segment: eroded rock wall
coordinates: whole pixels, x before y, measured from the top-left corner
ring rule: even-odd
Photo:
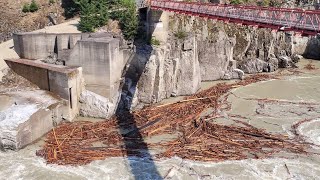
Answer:
[[[138,49],[135,60],[133,61],[136,65],[132,74],[138,74],[138,78],[130,78],[137,79],[137,88],[133,88],[135,83],[131,83],[127,89],[131,96],[132,107],[140,103],[148,104],[158,102],[171,96],[193,94],[199,89],[201,81],[209,81],[223,79],[233,79],[237,78],[241,79],[244,73],[250,73],[271,72],[281,68],[292,67],[300,57],[294,54],[301,51],[306,46],[297,41],[292,34],[288,33],[272,31],[271,29],[259,29],[254,27],[231,24],[195,17],[176,15],[170,17],[168,40],[160,45],[147,48],[148,50]]]
[[[171,17],[171,29],[173,33],[181,32],[182,31],[189,32],[191,31],[195,33],[197,40],[200,68],[202,80],[207,80],[228,79],[236,67],[247,73],[271,72],[279,68],[283,68],[291,66],[294,64],[291,59],[294,54],[293,49],[294,45],[293,44],[294,39],[291,33],[278,32],[263,28],[257,28],[250,26],[244,26],[230,23],[218,22],[213,20],[179,15],[180,16]]]
[[[168,43],[162,46],[154,47],[146,45],[137,49],[136,54],[132,61],[129,69],[127,73],[127,80],[124,88],[128,95],[133,97],[132,102],[134,106],[140,103],[146,104],[155,103],[171,96],[188,95],[195,93],[200,87],[201,78],[200,75],[200,66],[199,64],[195,39],[193,35],[190,35],[182,40],[171,41],[172,44]]]

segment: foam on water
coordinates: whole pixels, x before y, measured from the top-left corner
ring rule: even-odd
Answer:
[[[299,134],[305,136],[308,141],[317,145],[320,145],[320,128],[319,130],[320,124],[320,119],[317,119],[307,122],[304,123],[299,126],[298,131]]]
[[[305,158],[285,159],[280,158],[260,160],[252,160],[252,159],[237,161],[228,161],[215,163],[211,162],[198,162],[186,160],[180,158],[174,157],[168,159],[158,160],[154,162],[160,175],[172,179],[179,179],[183,180],[188,179],[284,179],[288,178],[299,179],[315,179],[320,176],[320,168],[319,161],[310,160]],[[95,161],[88,165],[75,167],[69,166],[47,165],[43,159],[35,156],[34,152],[37,148],[33,147],[28,149],[24,149],[18,152],[0,153],[0,179],[64,179],[68,180],[79,179],[132,179],[161,179],[155,174],[148,173],[151,163],[148,159],[138,158],[111,158],[101,161]],[[128,162],[129,160],[140,172],[134,176],[131,171]],[[288,170],[284,167],[287,166]]]

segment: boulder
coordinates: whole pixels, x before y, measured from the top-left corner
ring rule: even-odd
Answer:
[[[242,80],[244,76],[244,72],[242,70],[238,69],[233,69],[232,76],[233,79],[241,79]]]
[[[273,57],[271,58],[269,58],[268,62],[267,71],[265,72],[272,72],[276,71],[279,67],[279,60],[277,58]]]
[[[294,54],[291,58],[294,63],[296,63],[300,61],[303,57],[303,56],[296,54]]]
[[[257,59],[250,59],[243,62],[239,65],[241,70],[242,70],[246,73],[252,74],[257,73],[263,72],[266,68],[268,66],[267,62],[261,60],[256,58]]]
[[[279,67],[281,68],[285,68],[292,67],[292,65],[293,63],[291,58],[287,56],[283,56],[285,55],[279,57]]]
[[[80,115],[85,117],[102,118],[108,118],[112,116],[114,114],[115,110],[116,104],[111,103],[108,99],[93,92],[86,90],[81,93],[79,101],[80,101],[80,112],[79,110]]]

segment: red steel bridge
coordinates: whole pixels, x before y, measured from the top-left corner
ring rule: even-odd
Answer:
[[[214,19],[218,20],[246,25],[250,25],[259,27],[270,28],[282,31],[293,31],[299,34],[306,35],[315,35],[320,33],[320,10],[306,10],[302,9],[280,8],[269,7],[249,6],[232,5],[218,4],[209,3],[189,2],[175,1],[161,0],[152,0],[148,3],[152,9],[174,12],[180,14],[184,14],[192,16],[197,16],[210,19]]]

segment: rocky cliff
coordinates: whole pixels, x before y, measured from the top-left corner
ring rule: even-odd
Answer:
[[[272,72],[280,68],[292,67],[298,59],[293,50],[297,48],[292,34],[288,33],[273,31],[269,29],[262,29],[234,24],[225,24],[220,22],[194,17],[189,17],[180,15],[176,15],[171,17],[169,22],[170,30],[167,42],[164,42],[160,45],[137,50],[136,56],[133,61],[133,64],[141,64],[138,67],[135,65],[133,72],[139,76],[137,83],[131,83],[129,89],[134,89],[131,93],[133,106],[143,103],[148,104],[158,102],[171,96],[186,95],[195,93],[200,87],[200,82],[213,80],[242,78],[244,73]]]

